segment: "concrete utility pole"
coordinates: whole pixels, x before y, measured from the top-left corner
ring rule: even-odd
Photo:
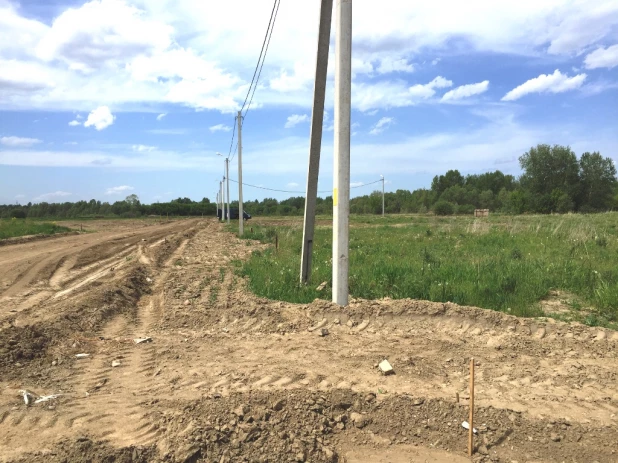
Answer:
[[[351,115],[351,65],[352,43],[352,0],[337,0],[336,22],[337,26],[336,39],[335,102],[334,126],[335,136],[334,151],[333,226],[333,278],[332,301],[341,306],[347,306],[349,295],[349,208],[350,186],[350,149]]]
[[[238,110],[238,117],[237,115],[238,123],[238,174],[239,196],[239,235],[242,236],[244,232],[244,214],[243,207],[242,184],[242,112]]]
[[[221,188],[223,200],[222,217],[222,221],[225,221],[226,216],[225,215],[225,205],[226,201],[225,184],[225,180],[226,180],[225,176],[224,176],[221,183]]]
[[[321,148],[327,75],[330,35],[331,29],[333,0],[321,0],[321,4],[315,79],[311,130],[310,137],[309,162],[308,170],[303,233],[303,239],[301,260],[300,279],[301,283],[308,283],[311,274],[312,252],[315,224],[315,216]]]
[[[227,219],[228,225],[230,222],[230,203],[229,182],[229,158],[225,158],[226,168],[226,178],[227,198]]]
[[[217,208],[218,209],[219,209],[220,203],[219,192],[217,192],[216,200]],[[218,218],[218,211],[217,209],[217,213],[216,214]]]
[[[223,181],[220,181],[220,190],[221,208],[221,221],[224,221],[225,217],[224,216],[224,202],[225,200],[223,192]]]
[[[384,218],[385,214],[385,179],[383,175],[381,175],[382,183],[382,215]]]

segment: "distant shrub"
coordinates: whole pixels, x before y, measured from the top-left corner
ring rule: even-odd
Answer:
[[[474,214],[475,209],[476,209],[474,205],[467,204],[465,205],[461,205],[457,206],[457,208],[456,213],[462,215],[470,215]]]
[[[27,218],[26,217],[26,213],[24,210],[20,209],[13,209],[10,214],[12,218],[23,219]]]
[[[435,214],[441,216],[453,215],[455,211],[455,207],[452,203],[445,201],[439,201],[434,205],[433,209]]]

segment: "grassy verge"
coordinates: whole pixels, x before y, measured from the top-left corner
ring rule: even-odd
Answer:
[[[0,219],[0,239],[4,239],[9,238],[29,235],[44,234],[52,234],[66,232],[70,231],[69,227],[59,226],[54,223],[34,221],[27,219]]]
[[[574,318],[589,324],[616,327],[618,319],[618,213],[591,215],[495,217],[477,220],[467,217],[440,218],[428,216],[388,217],[383,224],[378,218],[352,217],[350,237],[350,292],[352,296],[370,299],[386,297],[423,299],[439,302],[452,302],[502,311],[520,316],[543,316],[542,303],[554,290],[568,292],[582,302],[573,305]],[[293,302],[311,302],[315,297],[330,299],[332,230],[328,225],[316,228],[311,285],[303,286],[298,283],[302,235],[301,222],[268,225],[252,224],[254,231],[246,233],[245,237],[273,243],[278,236],[279,250],[271,249],[264,252],[256,251],[240,271],[249,277],[251,290],[260,296]],[[326,290],[320,291],[315,288],[322,282],[327,282]]]

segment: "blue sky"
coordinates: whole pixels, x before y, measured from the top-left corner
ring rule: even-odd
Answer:
[[[270,0],[243,0],[219,3],[182,0],[0,1],[0,203],[87,200],[93,198],[112,202],[134,192],[146,203],[182,197],[214,199],[223,171],[223,159],[215,154],[229,152],[235,113],[244,101],[273,4]],[[432,177],[454,167],[467,174],[498,169],[518,175],[518,157],[536,143],[569,144],[577,154],[595,150],[618,161],[618,3],[614,0],[577,1],[553,0],[491,2],[487,0],[415,2],[392,0],[385,9],[368,0],[354,0],[352,184],[369,183],[385,174],[388,190],[428,187]],[[243,181],[282,190],[302,191],[305,185],[319,0],[282,1],[264,71],[243,130]],[[334,66],[330,66],[319,190],[332,188]],[[292,195],[245,187],[245,200]],[[237,161],[234,157],[229,178],[237,179]],[[352,189],[353,194],[368,194],[373,187]]]

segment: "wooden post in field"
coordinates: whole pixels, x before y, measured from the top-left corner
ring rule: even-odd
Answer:
[[[470,363],[470,398],[469,421],[469,440],[468,444],[469,456],[472,456],[474,448],[474,411],[474,358],[471,358]]]

